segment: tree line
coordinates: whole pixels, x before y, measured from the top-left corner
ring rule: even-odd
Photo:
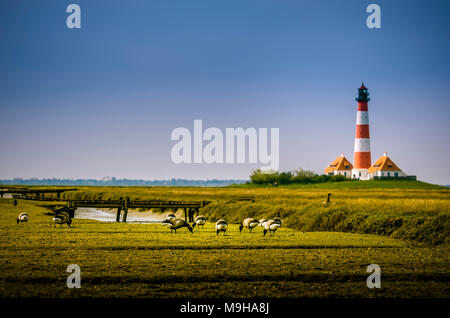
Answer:
[[[276,185],[303,184],[315,183],[332,182],[336,182],[350,180],[345,177],[341,175],[319,175],[312,171],[300,169],[284,172],[264,172],[259,169],[254,170],[250,176],[250,184],[263,185],[269,185],[267,184]]]

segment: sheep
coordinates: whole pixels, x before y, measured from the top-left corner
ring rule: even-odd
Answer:
[[[20,213],[17,218],[17,224],[24,222],[28,222],[29,220],[29,215],[26,213]]]

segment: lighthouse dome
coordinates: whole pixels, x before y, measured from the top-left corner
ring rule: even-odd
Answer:
[[[356,101],[361,102],[366,102],[370,101],[369,95],[367,87],[366,88],[363,82],[361,86],[358,90],[358,98],[357,96]]]

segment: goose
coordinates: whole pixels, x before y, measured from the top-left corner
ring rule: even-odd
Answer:
[[[172,234],[174,230],[176,234],[176,230],[183,227],[187,227],[190,232],[193,233],[193,228],[186,222],[182,219],[178,219],[171,219],[170,221],[164,222],[162,223],[167,223],[163,225],[167,225],[171,231]]]
[[[263,235],[264,237],[269,230],[269,236],[273,235],[271,234],[272,232],[274,236],[275,231],[281,226],[279,222],[275,220],[270,220],[265,223],[263,233]]]
[[[192,228],[195,228],[196,225],[202,226],[203,229],[205,222],[206,224],[206,218],[204,216],[200,215],[199,215],[194,218],[194,222],[192,226]]]
[[[279,227],[281,227],[282,223],[282,220],[280,216],[279,215],[272,220],[277,221],[275,222],[279,223]]]
[[[324,206],[328,206],[331,202],[330,197],[333,195],[330,193],[328,193],[327,198],[327,200],[323,202],[323,204]]]
[[[260,219],[259,221],[259,225],[257,226],[264,226],[264,223],[268,221],[269,220],[262,218],[264,219]]]
[[[55,216],[58,217],[66,218],[70,218],[70,216],[68,212],[64,211],[58,211]]]
[[[29,215],[26,213],[20,213],[17,218],[17,224],[21,223],[22,222],[28,222],[29,220]]]
[[[72,219],[63,214],[58,214],[53,218],[54,226],[55,228],[56,224],[60,224],[60,226],[61,228],[63,224],[67,224],[69,228],[70,226],[71,228]]]
[[[173,225],[173,220],[174,222],[175,218],[170,218],[172,219],[166,219],[161,222],[162,224],[162,225],[166,226],[170,226]]]
[[[247,227],[250,231],[251,234],[252,229],[258,225],[259,223],[259,221],[257,219],[253,218],[245,218],[242,223],[241,223],[239,227],[240,233],[244,227]]]
[[[176,219],[176,215],[172,213],[171,213],[167,215],[166,220],[167,221],[169,221],[173,219]]]
[[[225,236],[226,229],[227,231],[228,224],[225,220],[221,219],[217,221],[215,225],[216,231],[216,235],[218,235],[220,231],[223,231]]]

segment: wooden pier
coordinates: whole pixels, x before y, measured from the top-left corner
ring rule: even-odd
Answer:
[[[131,200],[127,198],[120,200],[68,200],[66,199],[62,200],[55,198],[51,198],[40,196],[32,196],[21,194],[15,194],[12,198],[26,200],[49,201],[61,201],[67,203],[66,208],[72,218],[76,209],[80,207],[99,208],[117,209],[116,220],[118,223],[122,214],[122,222],[126,222],[127,219],[128,209],[133,208],[140,208],[147,209],[156,208],[175,211],[179,209],[184,209],[185,219],[186,222],[193,222],[194,215],[199,213],[199,209],[210,203],[212,201],[175,201],[153,200]]]

